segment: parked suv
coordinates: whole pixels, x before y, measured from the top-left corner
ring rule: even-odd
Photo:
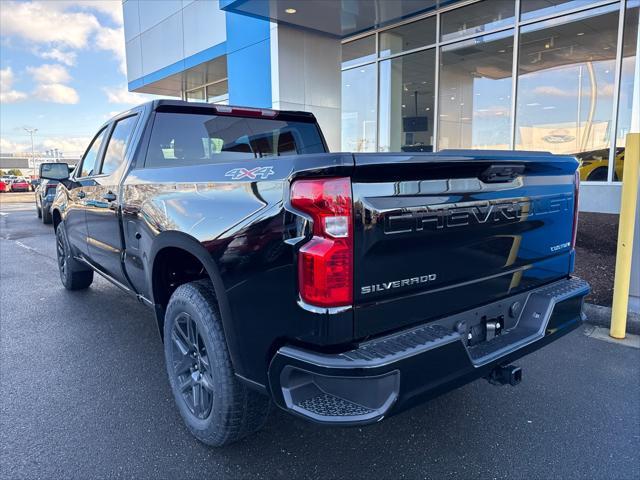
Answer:
[[[191,432],[207,445],[225,445],[258,430],[265,420],[271,403],[306,420],[332,425],[370,424],[483,376],[494,383],[517,385],[523,374],[512,362],[575,329],[582,322],[582,302],[590,286],[573,275],[579,177],[576,158],[537,152],[473,151],[374,153],[329,153],[318,124],[312,114],[158,100],[122,113],[101,127],[71,177],[65,164],[42,164],[40,177],[60,181],[51,209],[56,235],[59,274],[65,289],[74,290],[90,287],[95,271],[154,310],[164,352],[168,377],[178,409]]]
[[[36,206],[38,218],[40,218],[44,224],[48,224],[52,223],[52,218],[50,208],[55,197],[56,190],[58,183],[57,181],[47,180],[42,180],[36,188],[35,193]]]

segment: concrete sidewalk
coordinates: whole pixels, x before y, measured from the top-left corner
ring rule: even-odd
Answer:
[[[584,311],[587,317],[587,322],[599,326],[609,328],[611,324],[611,319],[612,311],[611,307],[608,307],[586,303],[585,302]],[[640,314],[628,312],[626,332],[633,334],[640,334]]]

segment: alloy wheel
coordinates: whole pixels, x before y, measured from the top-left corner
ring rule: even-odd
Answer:
[[[176,317],[171,334],[171,363],[170,368],[174,377],[175,383],[187,407],[192,414],[199,419],[206,419],[210,414],[213,404],[213,381],[208,353],[195,321],[188,313],[182,312]]]

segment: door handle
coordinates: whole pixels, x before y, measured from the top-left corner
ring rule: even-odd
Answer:
[[[81,191],[78,194],[78,198],[82,199],[85,198],[86,195],[85,192]]]
[[[104,194],[102,198],[105,200],[107,200],[109,202],[116,200],[116,196],[112,191],[111,193],[110,191],[105,194]]]

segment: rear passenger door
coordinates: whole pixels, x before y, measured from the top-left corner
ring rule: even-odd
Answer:
[[[119,213],[119,184],[127,165],[126,159],[128,151],[140,115],[136,113],[116,120],[111,128],[101,164],[92,186],[87,192],[86,205],[86,217],[88,234],[87,238],[90,260],[94,265],[124,286],[128,286],[128,282],[122,266],[122,258],[124,247],[121,231]]]

